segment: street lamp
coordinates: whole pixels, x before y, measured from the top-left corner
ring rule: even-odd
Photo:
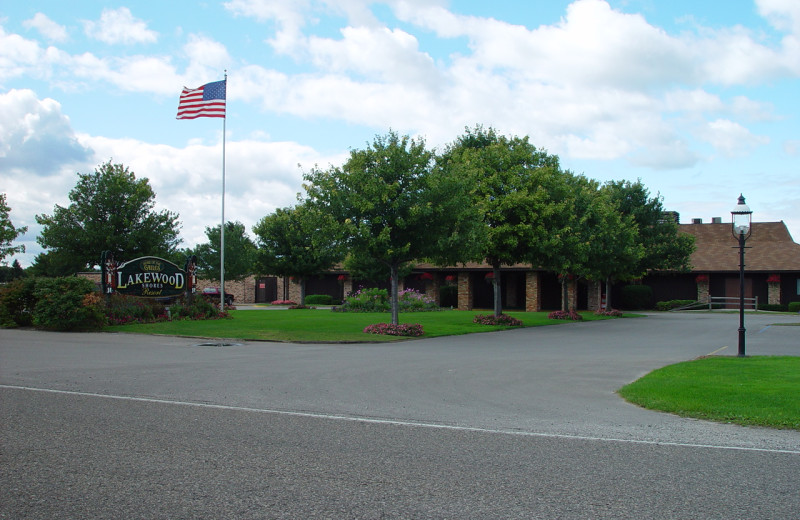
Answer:
[[[744,315],[744,294],[745,290],[744,277],[744,256],[745,242],[750,236],[752,232],[752,211],[745,202],[745,199],[741,193],[737,204],[731,212],[732,216],[732,234],[738,241],[740,264],[740,277],[739,300],[740,320],[738,332],[738,357],[745,357],[745,338]]]

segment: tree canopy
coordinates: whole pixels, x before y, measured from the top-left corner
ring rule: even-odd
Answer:
[[[554,223],[564,219],[556,219],[556,214],[564,210],[561,194],[567,175],[560,169],[558,157],[532,145],[526,138],[498,136],[493,129],[486,130],[477,126],[474,130],[468,129],[443,153],[440,163],[453,175],[467,179],[471,192],[472,203],[478,209],[486,236],[481,255],[493,269],[494,299],[494,313],[499,316],[502,311],[501,278],[501,266],[529,261],[533,258],[546,259],[550,251],[543,245],[550,241],[549,233]]]
[[[340,167],[332,167],[326,170],[315,169],[305,175],[308,202],[335,220],[341,227],[347,247],[360,257],[373,259],[389,267],[391,282],[392,324],[398,324],[398,279],[401,268],[410,262],[426,260],[439,265],[451,265],[480,257],[483,235],[479,215],[470,200],[469,185],[465,179],[435,165],[434,154],[426,148],[424,140],[391,133],[378,137],[364,149],[351,151],[349,159]]]
[[[155,211],[155,194],[146,178],[139,179],[122,164],[113,164],[109,161],[101,165],[91,174],[78,174],[78,182],[69,194],[70,204],[65,207],[56,205],[52,214],[37,215],[36,220],[43,228],[37,242],[48,250],[36,259],[36,263],[41,263],[49,269],[45,274],[56,275],[67,275],[99,265],[101,253],[106,250],[111,251],[117,259],[124,260],[151,255],[168,257],[174,253],[180,241],[178,236],[180,225],[177,215],[167,210]]]
[[[666,217],[661,196],[651,197],[648,189],[639,181],[612,181],[603,186],[621,214],[632,218],[638,228],[637,241],[644,250],[639,262],[624,276],[618,276],[618,279],[633,278],[643,276],[648,270],[662,270],[685,271],[690,270],[690,258],[695,249],[694,236],[678,233],[678,224]]]

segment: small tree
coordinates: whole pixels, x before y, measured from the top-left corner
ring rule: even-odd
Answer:
[[[27,231],[27,226],[15,228],[10,219],[9,214],[11,210],[7,203],[5,193],[0,193],[0,263],[4,262],[6,257],[17,253],[25,252],[25,245],[12,246],[12,242],[20,235]]]
[[[300,304],[305,305],[305,288],[307,279],[330,268],[342,258],[340,243],[336,238],[338,233],[336,225],[329,216],[308,205],[300,205],[295,207],[278,209],[272,214],[264,217],[253,228],[258,244],[256,264],[261,272],[275,275],[295,277],[299,280],[301,289]]]
[[[79,181],[69,194],[70,205],[66,207],[56,205],[51,215],[37,215],[36,220],[43,228],[37,242],[48,250],[48,257],[40,259],[52,270],[57,270],[61,273],[47,273],[68,275],[80,270],[90,269],[99,266],[101,251],[111,251],[116,259],[130,259],[142,256],[154,255],[169,257],[180,243],[179,234],[180,226],[177,215],[166,210],[158,212],[154,211],[155,194],[146,179],[136,179],[135,174],[121,164],[113,164],[109,161],[101,166],[92,174],[78,174]]]
[[[616,280],[625,280],[641,277],[651,270],[673,270],[683,272],[690,270],[690,258],[695,249],[694,236],[679,233],[677,223],[666,218],[661,196],[651,197],[646,187],[639,181],[633,183],[629,181],[612,181],[605,184],[603,188],[619,213],[625,218],[631,219],[636,228],[635,243],[640,253],[635,259],[631,258],[626,261],[620,261],[615,268],[607,268],[607,305],[610,306],[611,283]]]
[[[433,153],[427,150],[422,139],[414,139],[391,132],[385,136],[379,136],[365,149],[352,151],[349,158],[342,167],[332,167],[326,170],[315,169],[305,175],[308,202],[340,224],[345,233],[346,244],[359,258],[371,258],[386,265],[390,273],[392,325],[399,324],[398,280],[401,270],[411,262],[427,259],[437,264],[452,264],[480,257],[482,233],[479,217],[470,199],[466,181],[446,169],[435,167]]]
[[[228,221],[225,225],[225,280],[241,280],[252,273],[255,264],[256,246],[252,239],[247,235],[245,225],[239,221],[233,222]],[[213,227],[205,227],[205,233],[208,241],[197,246],[193,251],[183,257],[196,254],[198,261],[198,272],[200,277],[220,281],[220,225]]]

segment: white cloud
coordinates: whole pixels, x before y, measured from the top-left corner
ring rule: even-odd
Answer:
[[[23,26],[29,29],[36,29],[39,33],[50,41],[61,43],[67,41],[69,38],[66,28],[53,21],[44,14],[42,13],[36,13],[32,19],[23,21]]]
[[[756,4],[758,9],[759,14],[767,18],[774,27],[780,30],[789,32],[800,37],[800,4],[795,0],[756,0]]]
[[[49,176],[60,171],[66,165],[83,164],[90,154],[89,150],[80,145],[72,129],[68,118],[62,114],[60,104],[52,99],[39,100],[32,90],[12,90],[4,94],[0,94],[0,168],[6,172],[25,172],[27,176]]]
[[[117,9],[104,9],[99,21],[84,21],[84,33],[89,37],[110,44],[123,44],[127,45],[141,43],[153,43],[157,41],[159,34],[149,29],[144,21],[134,18],[130,10],[124,6]]]
[[[714,146],[716,149],[729,156],[739,156],[756,147],[762,145],[766,144],[770,141],[767,137],[754,135],[747,129],[738,123],[724,119],[718,119],[708,123],[705,127],[698,132],[699,136]]]

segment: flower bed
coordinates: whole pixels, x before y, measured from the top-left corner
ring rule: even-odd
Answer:
[[[577,321],[583,320],[583,317],[574,310],[568,311],[554,311],[548,314],[548,319],[568,320],[572,320]]]
[[[291,300],[276,300],[270,303],[273,305],[288,305],[292,306],[293,305],[297,305],[297,303]]]
[[[418,324],[400,324],[396,325],[385,323],[378,323],[366,327],[362,332],[369,334],[375,334],[399,336],[403,336],[418,337],[423,335],[424,333],[422,325]]]
[[[522,321],[505,314],[498,315],[500,316],[488,315],[476,315],[473,321],[473,323],[485,325],[520,326],[524,325]]]
[[[600,316],[615,317],[622,317],[623,315],[622,311],[615,309],[598,309],[594,314]]]

